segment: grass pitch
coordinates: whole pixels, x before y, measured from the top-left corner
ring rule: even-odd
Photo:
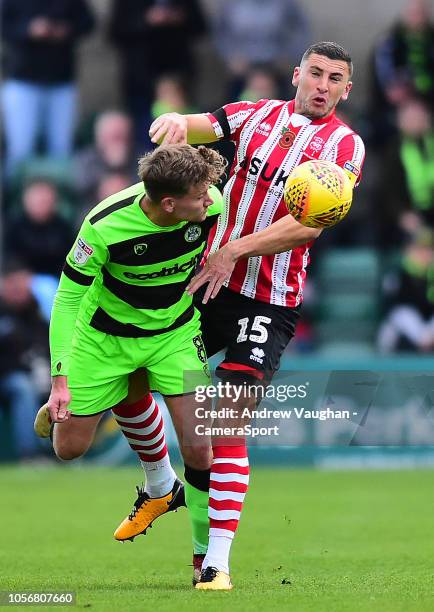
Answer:
[[[18,468],[0,468],[0,590],[24,591],[71,590],[77,592],[77,608],[108,611],[204,610],[208,611],[283,610],[322,612],[399,612],[434,611],[434,492],[432,471],[402,472],[320,472],[305,470],[257,469],[252,472],[251,485],[232,556],[232,578],[236,588],[230,593],[199,593],[191,588],[191,550],[188,518],[185,510],[162,517],[145,537],[141,536],[132,543],[119,544],[112,539],[113,530],[129,511],[135,498],[134,486],[140,477],[140,469],[50,468]],[[27,605],[26,609],[42,609]]]

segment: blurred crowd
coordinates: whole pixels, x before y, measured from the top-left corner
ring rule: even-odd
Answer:
[[[1,104],[2,130],[2,275],[0,293],[0,419],[8,418],[17,437],[16,448],[20,457],[32,456],[36,451],[28,414],[35,411],[48,386],[48,324],[53,297],[66,253],[85,214],[95,204],[136,181],[136,159],[151,146],[147,134],[152,119],[167,111],[194,112],[213,110],[227,101],[268,98],[290,99],[294,93],[288,85],[288,66],[297,65],[303,51],[312,41],[312,24],[300,0],[220,0],[209,14],[200,0],[110,0],[108,18],[102,23],[89,0],[1,0],[1,14],[4,46]],[[291,351],[318,351],[325,343],[326,329],[339,329],[330,322],[330,311],[319,321],[326,283],[321,284],[321,272],[330,253],[356,251],[362,276],[361,254],[365,254],[365,267],[378,272],[371,288],[370,316],[374,324],[364,339],[384,354],[402,350],[423,353],[434,351],[434,132],[434,28],[428,0],[407,0],[403,11],[377,41],[371,53],[369,66],[356,68],[370,71],[370,106],[355,113],[351,105],[341,106],[340,115],[357,129],[367,144],[367,160],[357,205],[348,220],[323,235],[315,248],[313,273],[307,289],[305,314]],[[80,112],[77,73],[78,49],[85,38],[99,31],[116,52],[120,68],[121,107],[108,109],[103,99],[97,116],[85,117]],[[213,108],[202,108],[198,91],[198,43],[205,38],[213,50],[216,66],[215,80],[219,82]],[[353,330],[361,310],[348,304],[346,315]],[[222,153],[231,159],[231,147],[221,146]],[[353,291],[351,284],[345,286],[346,296]]]

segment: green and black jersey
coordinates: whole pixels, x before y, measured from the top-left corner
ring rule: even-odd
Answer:
[[[130,338],[152,336],[176,329],[191,319],[194,313],[192,298],[184,291],[199,262],[210,230],[222,210],[224,199],[216,187],[209,188],[214,203],[208,208],[207,218],[201,222],[181,222],[174,226],[164,227],[153,224],[139,205],[145,193],[143,183],[139,183],[110,197],[92,209],[85,219],[74,244],[67,257],[54,305],[50,327],[50,339],[53,375],[68,374],[69,356],[75,323],[83,323],[111,335]]]

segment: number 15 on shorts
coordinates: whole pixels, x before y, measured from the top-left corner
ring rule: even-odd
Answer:
[[[245,317],[238,320],[238,324],[240,325],[240,331],[237,339],[237,343],[241,343],[249,340],[255,343],[266,343],[268,338],[268,329],[265,327],[271,323],[271,318],[265,316],[258,315],[254,319],[250,327],[250,317]]]

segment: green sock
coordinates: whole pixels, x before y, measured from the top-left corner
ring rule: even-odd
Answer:
[[[209,493],[198,489],[185,481],[185,498],[192,528],[193,546],[193,550],[194,554],[206,554],[208,546],[209,530],[208,505]]]

